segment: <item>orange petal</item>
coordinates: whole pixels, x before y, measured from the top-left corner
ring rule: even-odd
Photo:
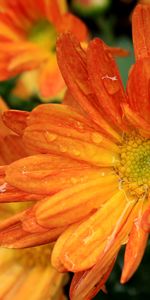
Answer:
[[[118,232],[117,236],[116,237],[112,242],[113,243],[109,243],[109,247],[100,255],[98,260],[97,262],[91,269],[84,272],[79,273],[79,278],[81,273],[81,280],[76,288],[77,289],[72,291],[75,293],[71,296],[74,297],[72,300],[76,299],[75,297],[75,296],[80,298],[76,298],[80,299],[92,294],[95,285],[99,287],[99,284],[104,283],[103,280],[102,276],[104,275],[104,280],[111,269],[111,263],[113,268],[113,262],[118,253],[119,250],[122,244],[126,243],[128,236],[129,233],[132,227],[133,221],[137,215],[137,213],[141,204],[137,203],[131,212],[129,216],[125,221],[125,222]],[[110,270],[109,271],[109,266],[110,266]]]
[[[120,139],[119,136],[104,119],[101,114],[99,107],[99,103],[90,85],[89,80],[89,76],[87,70],[86,53],[81,47],[78,41],[70,34],[62,34],[58,40],[57,45],[57,54],[58,62],[60,69],[68,88],[76,101],[78,102],[82,109],[86,111],[86,112],[90,117],[93,121],[93,122],[99,126],[100,130],[104,132],[117,140]]]
[[[125,94],[118,69],[109,50],[107,49],[105,45],[100,39],[97,38],[92,41],[89,44],[87,52],[87,63],[90,81],[94,91],[97,97],[99,106],[101,107],[105,114],[108,120],[109,120],[118,127],[122,129],[125,127],[122,120],[122,112],[120,104],[123,102],[126,102],[126,98]]]
[[[60,272],[65,272],[67,271],[65,267],[63,265],[61,261],[61,255],[60,255],[62,251],[65,244],[65,243],[69,237],[78,226],[81,222],[80,223],[76,223],[69,226],[60,236],[57,240],[54,246],[52,253],[51,260],[52,266],[58,270]]]
[[[150,208],[148,207],[144,213],[142,217],[141,224],[142,227],[145,232],[150,232]]]
[[[60,234],[64,231],[64,227],[62,228],[60,227],[56,229],[49,230],[45,229],[45,232],[38,232],[32,233],[28,232],[23,229],[21,221],[22,213],[20,213],[12,217],[0,224],[0,244],[2,247],[13,248],[23,248],[35,246],[44,244],[52,242],[56,240]]]
[[[3,113],[3,120],[7,127],[11,129],[13,131],[20,135],[22,134],[24,129],[25,129],[26,125],[27,118],[29,114],[28,112],[22,111],[12,110],[8,110]]]
[[[25,148],[22,139],[18,136],[14,134],[10,135],[8,135],[3,138],[0,137],[0,159],[3,163],[4,164],[8,164],[16,160],[26,156],[27,154],[25,150]]]
[[[142,259],[147,243],[148,237],[148,233],[145,232],[141,227],[139,220],[136,220],[136,222],[133,226],[130,235],[129,240],[126,247],[124,260],[124,264],[122,273],[121,278],[121,283],[124,283],[128,281],[134,273],[138,267]]]
[[[66,13],[62,15],[59,21],[56,26],[57,29],[59,33],[64,32],[71,32],[79,41],[83,41],[87,39],[88,35],[88,31],[86,25],[78,18],[70,13]]]
[[[82,115],[86,115],[86,114],[79,104],[73,97],[69,90],[67,90],[64,97],[63,102],[63,104],[71,107],[76,111]]]
[[[115,195],[108,201],[94,214],[86,221],[82,223],[67,241],[62,252],[61,256],[61,260],[64,265],[67,269],[72,271],[77,272],[87,269],[93,266],[97,262],[98,258],[102,253],[107,251],[107,250],[114,241],[117,234],[120,229],[123,225],[131,211],[135,203],[135,201],[128,199],[124,191],[120,191]]]
[[[129,51],[125,49],[117,47],[114,48],[112,47],[107,46],[106,48],[110,51],[113,56],[121,57],[125,57],[129,55]]]
[[[101,134],[93,129],[88,126],[88,119],[84,119],[83,117],[72,110],[68,107],[57,105],[44,105],[32,112],[29,121],[29,125],[26,129],[24,133],[24,141],[26,145],[27,149],[31,149],[38,152],[43,153],[51,153],[64,156],[65,157],[70,157],[74,159],[85,161],[91,164],[105,167],[114,165],[118,160],[118,147],[113,143],[107,139]],[[37,116],[38,118],[40,113],[41,122],[37,121]],[[67,116],[70,119],[66,119]]]
[[[134,128],[136,130],[138,129],[141,135],[145,137],[150,137],[150,124],[146,121],[145,121],[143,117],[141,117],[139,113],[135,112],[133,109],[132,110],[128,104],[122,104],[122,108],[124,112],[124,114],[126,118],[129,122]]]
[[[127,87],[127,91],[129,98],[129,104],[131,109],[141,116],[144,120],[150,124],[150,96],[149,92],[150,72],[150,58],[146,58],[136,62],[135,65],[133,65],[131,70],[129,76]]]
[[[88,270],[84,272],[80,272],[76,273],[75,274],[72,280],[70,288],[70,299],[72,300],[89,299],[93,299],[100,290],[104,288],[103,287],[109,276],[111,272],[115,262],[114,258],[112,262],[112,263],[107,266],[102,270],[97,282],[96,281],[96,275],[94,271],[93,272],[93,278],[94,282],[92,282],[92,275],[90,278],[90,289],[89,286],[89,282],[88,277],[89,273],[92,273],[92,268],[90,271]]]
[[[39,80],[38,78],[39,84],[39,88],[40,94],[42,98],[53,98],[61,91],[65,88],[65,83],[60,72],[56,59],[56,55],[53,55],[51,54],[49,61],[43,64],[40,69],[39,72]]]
[[[36,206],[35,212],[38,223],[51,228],[56,227],[68,225],[77,222],[81,220],[90,214],[94,212],[117,191],[118,187],[118,178],[114,175],[110,174],[103,176],[105,174],[101,174],[99,170],[99,177],[92,180],[89,179],[86,183],[77,184],[69,189],[66,189],[58,193],[51,197],[46,198],[38,204]],[[109,184],[109,190],[107,189]]]
[[[150,15],[150,6],[148,5],[137,5],[134,11],[132,19],[132,25],[133,39],[135,55],[137,60],[143,58],[150,56],[150,29],[149,25]]]
[[[23,192],[20,190],[16,188],[15,188],[4,181],[2,183],[0,180],[0,203],[18,202],[35,201],[37,201],[43,198],[43,195],[40,195],[28,193]]]
[[[7,168],[5,181],[11,185],[23,191],[31,193],[42,194],[52,194],[57,192],[63,189],[73,186],[78,183],[86,183],[90,180],[98,178],[110,172],[110,169],[102,169],[101,171],[97,168],[92,167],[82,162],[75,161],[68,158],[63,158],[63,160],[61,156],[52,155],[38,155],[27,157],[23,159],[17,161],[11,164]]]

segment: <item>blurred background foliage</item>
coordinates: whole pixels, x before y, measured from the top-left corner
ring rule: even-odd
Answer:
[[[128,76],[128,72],[131,66],[134,62],[133,48],[132,43],[131,20],[132,11],[138,1],[130,0],[72,0],[68,1],[69,7],[72,12],[80,17],[87,25],[90,31],[90,36],[95,37],[96,36],[102,38],[105,42],[111,46],[117,46],[129,50],[130,54],[127,58],[118,58],[117,61],[125,87]],[[124,248],[121,250],[114,269],[107,283],[108,294],[100,293],[94,298],[103,300],[114,299],[124,299],[141,300],[144,296],[143,300],[150,299],[149,270],[150,264],[150,248],[148,246],[143,260],[138,270],[131,280],[125,285],[121,285],[119,282],[123,261]],[[0,94],[6,101],[11,108],[26,110],[31,110],[42,101],[34,95],[29,99],[21,99],[13,95],[12,92],[16,84],[18,77],[16,77],[8,81],[0,82]],[[87,5],[92,2],[91,6]],[[55,98],[54,102],[58,100]]]

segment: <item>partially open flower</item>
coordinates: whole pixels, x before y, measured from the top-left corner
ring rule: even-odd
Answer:
[[[138,5],[133,15],[133,38],[135,50],[136,62],[130,71],[126,93],[123,88],[117,67],[110,51],[101,40],[95,39],[89,43],[87,50],[83,50],[76,38],[69,34],[62,34],[58,41],[57,46],[58,63],[69,90],[67,100],[68,105],[41,105],[28,114],[19,119],[19,113],[12,111],[5,112],[3,118],[5,124],[20,135],[29,154],[34,154],[19,160],[3,168],[2,180],[6,187],[2,192],[0,198],[2,202],[15,201],[14,194],[25,193],[24,197],[18,197],[18,201],[25,201],[26,197],[32,197],[36,203],[31,208],[5,221],[0,227],[0,244],[6,247],[22,248],[52,241],[56,241],[52,254],[52,264],[60,271],[64,272],[68,270],[75,273],[70,292],[70,296],[72,300],[90,299],[102,288],[111,271],[118,253],[122,245],[126,243],[125,260],[121,280],[122,284],[130,278],[137,268],[142,258],[148,240],[150,203],[149,191],[150,187],[150,99],[149,92],[150,70],[150,40],[149,29],[150,7]],[[14,190],[8,198],[9,189]],[[12,119],[16,121],[13,125]]]
[[[67,5],[65,0],[58,1],[58,0],[25,0],[6,0],[0,2],[0,80],[5,80],[18,74],[23,74],[18,84],[16,93],[39,93],[42,98],[50,98],[54,97],[63,90],[65,85],[61,75],[57,64],[55,46],[58,33],[70,31],[77,37],[79,41],[84,41],[87,37],[87,30],[84,24],[76,17],[67,11]],[[31,72],[24,73],[24,72],[29,71]]]

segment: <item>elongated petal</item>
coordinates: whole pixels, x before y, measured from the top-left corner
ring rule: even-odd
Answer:
[[[90,81],[94,91],[97,97],[99,105],[103,110],[108,120],[109,120],[118,127],[121,128],[123,127],[122,114],[120,103],[126,102],[126,98],[125,94],[119,73],[119,72],[111,54],[111,52],[107,49],[105,45],[100,39],[97,38],[92,41],[89,44],[87,52],[87,66],[89,74]]]
[[[49,243],[55,241],[58,237],[64,230],[66,228],[62,228],[60,227],[56,229],[49,230],[45,229],[45,232],[39,232],[31,233],[23,229],[21,220],[22,216],[22,213],[21,213],[7,220],[0,224],[0,244],[2,247],[13,248],[23,248],[36,246]]]
[[[65,267],[69,270],[77,272],[87,269],[93,266],[97,261],[99,256],[110,247],[110,244],[115,240],[115,236],[122,226],[132,209],[135,202],[128,199],[124,191],[120,191],[115,195],[100,209],[92,216],[86,221],[78,227],[73,234],[68,240],[65,245],[63,251],[61,255],[61,260]]]
[[[89,82],[89,76],[87,70],[87,62],[86,53],[81,47],[79,43],[72,35],[68,34],[62,34],[58,40],[57,45],[57,53],[58,63],[62,74],[67,85],[76,101],[78,102],[82,109],[84,109],[96,125],[97,124],[100,128],[100,130],[104,132],[118,140],[119,136],[104,119],[101,114],[99,106],[99,102],[92,89]]]
[[[10,185],[3,180],[3,182],[2,183],[0,178],[0,203],[20,202],[33,201],[37,201],[43,198],[43,195],[32,194],[30,193],[26,193]]]
[[[135,55],[137,60],[142,58],[149,57],[150,55],[150,29],[149,25],[150,13],[150,6],[148,5],[137,5],[134,11],[132,19],[132,25],[133,39]]]
[[[99,177],[93,180],[89,180],[85,183],[77,184],[73,187],[69,189],[66,189],[58,194],[57,194],[52,197],[46,197],[43,201],[36,205],[36,210],[35,210],[37,221],[38,223],[51,228],[56,227],[63,226],[77,222],[81,220],[85,217],[94,212],[117,191],[118,187],[118,178],[114,175],[109,174],[105,176],[99,173]],[[107,189],[109,184],[109,190]]]
[[[47,155],[38,155],[27,157],[23,159],[17,161],[7,167],[5,181],[11,185],[23,191],[31,193],[42,194],[52,194],[57,192],[65,188],[73,186],[78,183],[85,183],[93,179],[93,180],[110,172],[110,169],[102,169],[101,171],[97,168],[92,167],[82,162],[78,162],[74,160],[67,158],[62,158],[61,156],[51,155],[45,154]]]
[[[11,129],[13,131],[20,135],[21,134],[22,134],[24,129],[26,126],[27,116],[28,118],[29,113],[24,111],[10,110],[8,110],[3,113],[3,120],[7,127]]]
[[[60,272],[65,272],[67,271],[63,264],[62,265],[61,258],[61,253],[65,244],[65,243],[70,236],[79,225],[82,222],[78,222],[78,223],[73,224],[68,227],[60,236],[55,243],[52,253],[51,260],[52,266],[58,270]]]
[[[137,130],[139,130],[139,132],[142,136],[149,137],[150,137],[150,126],[149,122],[145,121],[143,117],[138,113],[136,112],[132,109],[130,107],[128,104],[122,104],[122,108],[124,112],[124,114],[126,118],[134,129]]]
[[[141,60],[136,62],[136,63],[132,68],[130,72],[127,87],[127,91],[129,98],[129,102],[130,108],[140,115],[140,117],[150,124],[150,93],[149,89],[150,75],[150,58],[146,58]]]
[[[118,150],[117,146],[113,143],[107,139],[101,134],[93,129],[87,124],[88,120],[71,110],[71,108],[61,105],[45,105],[40,108],[35,110],[31,115],[29,121],[29,125],[26,129],[24,133],[24,140],[26,147],[35,151],[42,153],[51,153],[67,157],[67,156],[80,161],[85,161],[91,164],[100,166],[105,167],[114,165],[118,160]],[[40,125],[37,121],[37,115],[39,118],[39,112],[41,118]],[[66,117],[70,118],[66,121]]]
[[[77,300],[84,299],[86,296],[86,299],[93,299],[93,297],[101,290],[99,289],[103,289],[103,287],[109,276],[111,272],[115,262],[114,258],[111,264],[109,263],[101,272],[101,277],[97,283],[98,284],[93,284],[93,286],[91,290],[89,291],[88,283],[89,284],[88,279],[86,282],[86,278],[89,272],[90,271],[80,272],[75,274],[72,280],[70,288],[70,299],[73,300]],[[93,271],[93,277],[95,277],[95,273]],[[91,279],[92,281],[92,278]]]
[[[124,283],[129,280],[134,273],[138,267],[142,259],[147,243],[148,237],[148,233],[145,232],[141,227],[139,223],[139,219],[138,221],[137,219],[136,224],[133,225],[130,235],[129,240],[127,244],[125,253],[124,264],[121,279],[121,283]]]
[[[86,271],[77,273],[76,277],[77,275],[77,280],[78,282],[78,277],[79,275],[79,279],[81,275],[81,280],[77,283],[78,285],[75,290],[73,286],[72,287],[70,293],[71,293],[73,300],[80,299],[85,297],[85,299],[88,295],[92,296],[93,292],[95,289],[103,279],[102,277],[104,274],[104,278],[105,280],[105,275],[107,275],[107,270],[109,274],[109,265],[111,269],[111,264],[113,264],[113,262],[122,244],[126,243],[128,238],[128,235],[132,227],[133,222],[136,217],[138,213],[138,210],[140,206],[138,202],[133,208],[131,211],[129,216],[122,225],[123,225],[118,232],[118,233],[115,239],[114,238],[110,244],[109,242],[109,247],[99,255],[99,258],[96,264],[90,269]]]
[[[0,160],[3,161],[3,164],[8,164],[16,160],[26,156],[27,154],[25,150],[25,148],[21,138],[18,136],[13,134],[11,135],[6,136],[3,138],[0,137]]]
[[[150,193],[148,199],[148,203],[147,207],[144,212],[142,217],[141,224],[142,227],[145,232],[150,232]]]

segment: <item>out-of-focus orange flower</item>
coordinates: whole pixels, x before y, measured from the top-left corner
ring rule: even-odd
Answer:
[[[20,248],[49,242],[56,241],[52,254],[52,263],[59,271],[64,272],[68,270],[75,273],[70,290],[70,296],[72,300],[90,299],[103,287],[112,269],[118,252],[123,244],[127,244],[121,282],[126,282],[136,270],[142,258],[148,240],[150,201],[149,195],[150,179],[149,163],[150,159],[150,99],[149,95],[150,65],[150,37],[149,30],[150,6],[140,5],[135,8],[133,16],[133,37],[136,61],[130,72],[127,87],[127,92],[125,93],[117,67],[110,51],[101,40],[95,39],[89,43],[87,50],[83,50],[76,38],[69,34],[62,34],[58,41],[57,47],[58,63],[68,88],[68,92],[65,101],[69,105],[42,105],[33,110],[28,116],[22,114],[20,119],[16,111],[6,111],[3,116],[4,123],[12,130],[20,134],[29,154],[34,154],[19,160],[3,168],[2,180],[6,187],[1,193],[0,202],[16,201],[14,195],[22,191],[28,195],[33,197],[36,202],[32,207],[5,221],[0,227],[0,242],[2,246]],[[9,188],[13,188],[13,193],[8,197]],[[18,202],[26,199],[18,196]]]
[[[2,284],[0,290],[0,295],[1,299],[6,300],[24,300],[28,299],[35,300],[41,300],[45,299],[50,300],[66,300],[63,290],[63,286],[67,283],[67,274],[63,274],[59,273],[51,266],[50,260],[52,248],[51,244],[46,246],[42,246],[36,247],[29,249],[21,249],[17,250],[9,249],[0,249],[0,276],[2,280]],[[0,220],[11,215],[22,207],[17,203],[15,210],[12,204],[0,204]]]
[[[23,76],[19,82],[17,88],[17,93],[19,89],[20,96],[25,92],[23,91],[35,93],[39,92],[41,97],[46,98],[54,97],[64,89],[64,83],[57,64],[55,47],[57,34],[66,31],[70,31],[81,41],[85,40],[87,36],[87,30],[84,24],[76,17],[67,11],[66,0],[26,0],[6,0],[0,2],[0,80],[5,80],[13,76],[29,71],[31,71]]]

